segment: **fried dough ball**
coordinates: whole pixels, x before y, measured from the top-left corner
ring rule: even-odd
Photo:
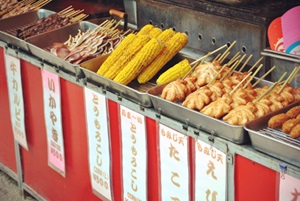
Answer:
[[[290,135],[293,139],[294,138],[300,137],[300,124],[297,124],[297,125],[293,127],[290,133]]]
[[[290,119],[291,118],[284,113],[282,113],[277,115],[276,115],[270,118],[270,120],[268,122],[268,127],[273,128],[277,128],[282,126],[284,122]]]
[[[296,126],[298,124],[300,124],[300,119],[291,119],[287,120],[287,121],[283,123],[282,127],[282,131],[287,134],[289,134],[295,125]]]
[[[291,118],[296,118],[300,113],[300,106],[296,106],[292,108],[285,113]]]

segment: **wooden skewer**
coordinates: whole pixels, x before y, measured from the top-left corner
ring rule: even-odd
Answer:
[[[36,6],[35,6],[37,9],[42,7],[46,5],[47,4],[53,0],[47,0],[43,2]]]
[[[255,104],[265,96],[266,96],[272,92],[278,84],[278,82],[275,82],[270,88],[265,91],[257,98],[252,102]]]
[[[268,70],[265,74],[254,83],[253,86],[254,87],[263,79],[277,67],[275,66],[272,67],[272,68]]]
[[[289,84],[290,82],[293,78],[296,73],[298,72],[298,68],[294,68],[292,72],[287,79],[286,79],[281,87],[277,92],[277,94],[280,94],[288,82]],[[287,72],[284,73],[284,74],[285,75]]]
[[[71,6],[68,7],[64,9],[57,13],[59,14],[63,13],[69,9],[73,7]]]
[[[217,60],[221,55],[222,54],[218,54],[213,60],[212,62],[218,61]]]
[[[224,77],[228,77],[229,75],[230,74],[237,68],[239,61],[238,59],[229,69],[223,76],[220,80],[220,81],[224,81],[222,80],[226,78]]]
[[[295,69],[297,69],[293,75],[293,78],[292,76],[288,83],[290,84],[290,82],[294,79],[300,68],[300,66]]]
[[[234,63],[235,63],[235,61],[239,59],[240,55],[240,52],[237,52],[227,63],[229,66]]]
[[[228,55],[227,52],[229,52],[232,47],[236,44],[236,41],[234,41],[225,51],[221,56],[219,59],[219,61],[222,61],[223,59],[223,62]]]
[[[243,88],[246,89],[244,88],[248,88],[247,87],[254,77],[259,71],[263,66],[263,64],[261,64],[256,70],[254,73],[254,75],[253,73],[251,77],[244,86]],[[252,72],[251,70],[250,72]]]
[[[247,76],[245,76],[239,84],[235,86],[235,87],[229,94],[231,97],[232,95],[240,86],[252,73],[251,71]]]
[[[229,66],[226,64],[225,63],[222,67],[216,74],[213,78],[207,85],[209,86],[214,82],[217,77],[225,68],[225,67]]]
[[[260,63],[263,58],[262,56],[249,70],[250,71],[251,71]]]
[[[277,94],[280,94],[282,91],[284,87],[285,87],[289,80],[291,75],[287,78],[289,79],[286,79],[286,80],[277,92]],[[286,72],[282,75],[282,77],[286,77],[284,76],[288,73]],[[282,80],[278,81],[281,82],[281,81]]]
[[[218,62],[223,63],[226,58],[227,58],[230,53],[231,52],[227,52],[225,56],[221,59],[218,60],[220,61]]]
[[[74,11],[74,8],[70,8],[65,10],[64,10],[58,13],[60,15],[65,15],[69,13],[70,12]]]
[[[250,54],[252,55],[249,55],[248,59],[246,60],[244,64],[239,70],[239,72],[243,72],[242,71],[252,57],[254,55]]]

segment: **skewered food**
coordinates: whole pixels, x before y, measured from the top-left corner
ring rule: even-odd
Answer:
[[[186,97],[186,100],[181,104],[184,106],[190,109],[196,109],[200,110],[206,105],[210,102],[211,102],[211,98],[210,97],[213,93],[207,86],[203,86],[205,87],[200,88]]]
[[[229,112],[232,108],[230,104],[232,103],[232,99],[229,94],[224,94],[223,96],[218,98],[217,100],[206,106],[201,110],[201,114],[202,113],[209,116],[216,118],[220,118]]]
[[[284,113],[282,113],[277,115],[276,115],[270,118],[270,120],[268,122],[268,127],[273,128],[277,128],[282,126],[284,122],[285,122],[291,118]]]
[[[242,105],[230,111],[227,115],[223,117],[223,120],[227,121],[229,124],[238,125],[243,125],[248,122],[255,119],[256,118],[255,113],[258,110],[252,102],[248,102],[246,105]]]
[[[295,126],[300,123],[300,119],[290,119],[286,121],[285,121],[282,126],[282,131],[285,133],[289,134],[293,128]]]

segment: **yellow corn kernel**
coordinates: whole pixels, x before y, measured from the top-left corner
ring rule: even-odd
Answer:
[[[132,34],[127,35],[115,49],[107,58],[100,67],[97,72],[97,74],[104,75],[115,62],[123,53],[123,52],[128,45],[136,38],[136,35],[131,33]]]
[[[122,70],[115,78],[114,81],[118,82],[122,84],[126,85],[136,78],[136,76],[158,56],[163,49],[164,47],[163,43],[155,38],[152,38],[135,56]]]
[[[184,59],[160,75],[156,82],[158,85],[163,84],[176,80],[176,79],[184,77],[192,68],[189,63],[187,59]]]
[[[149,36],[145,35],[138,35],[133,41],[133,42],[129,44],[127,48],[125,48],[122,55],[118,58],[117,59],[112,66],[110,66],[109,70],[104,73],[104,76],[110,79],[114,79],[117,75],[126,65],[128,63],[133,59],[135,54],[141,50],[147,43],[150,39]]]
[[[143,26],[139,32],[138,31],[137,35],[148,35],[149,33],[154,27],[152,24],[148,24],[144,26]]]
[[[161,34],[157,36],[157,39],[161,40],[164,44],[175,35],[175,33],[173,29],[171,28],[164,30]]]
[[[155,38],[159,36],[162,32],[163,31],[159,28],[156,27],[152,29],[148,34],[150,38]]]
[[[159,56],[148,66],[140,73],[137,79],[140,84],[145,83],[147,82],[154,77],[159,70],[169,61],[187,44],[188,40],[188,39],[187,35],[183,33],[177,32],[174,36],[165,43],[165,47]]]

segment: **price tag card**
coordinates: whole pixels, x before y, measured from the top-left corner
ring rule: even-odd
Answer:
[[[55,74],[48,71],[41,69],[42,76],[43,88],[44,108],[44,112],[46,129],[48,150],[48,162],[49,166],[58,172],[63,176],[65,176],[65,158],[64,151],[63,132],[62,127],[61,104],[61,100],[60,83],[59,76]]]
[[[187,201],[190,200],[190,179],[189,172],[190,172],[188,156],[188,136],[187,136],[159,123],[159,144],[160,166],[160,174],[161,200],[183,200]]]
[[[111,166],[110,143],[110,138],[108,124],[108,117],[107,102],[105,96],[102,95],[91,90],[92,89],[85,88],[85,106],[87,127],[89,150],[89,164],[90,178],[94,194],[95,194],[103,200],[112,200],[111,175]]]
[[[123,200],[147,200],[147,152],[146,133],[145,118],[144,116],[121,105],[120,106],[121,131],[122,147],[122,162],[123,184]]]
[[[5,54],[5,62],[6,72],[8,87],[9,96],[10,112],[12,127],[14,138],[19,144],[27,150],[28,150],[28,146],[26,136],[24,116],[24,105],[23,98],[22,83],[21,76],[20,59],[13,57],[9,55]]]
[[[227,171],[226,154],[213,147],[210,145],[199,140],[195,140],[195,200],[218,201],[222,200],[226,201],[226,183]]]
[[[300,201],[300,180],[291,176],[287,175],[284,175],[284,177],[281,177],[279,183],[279,201]]]

